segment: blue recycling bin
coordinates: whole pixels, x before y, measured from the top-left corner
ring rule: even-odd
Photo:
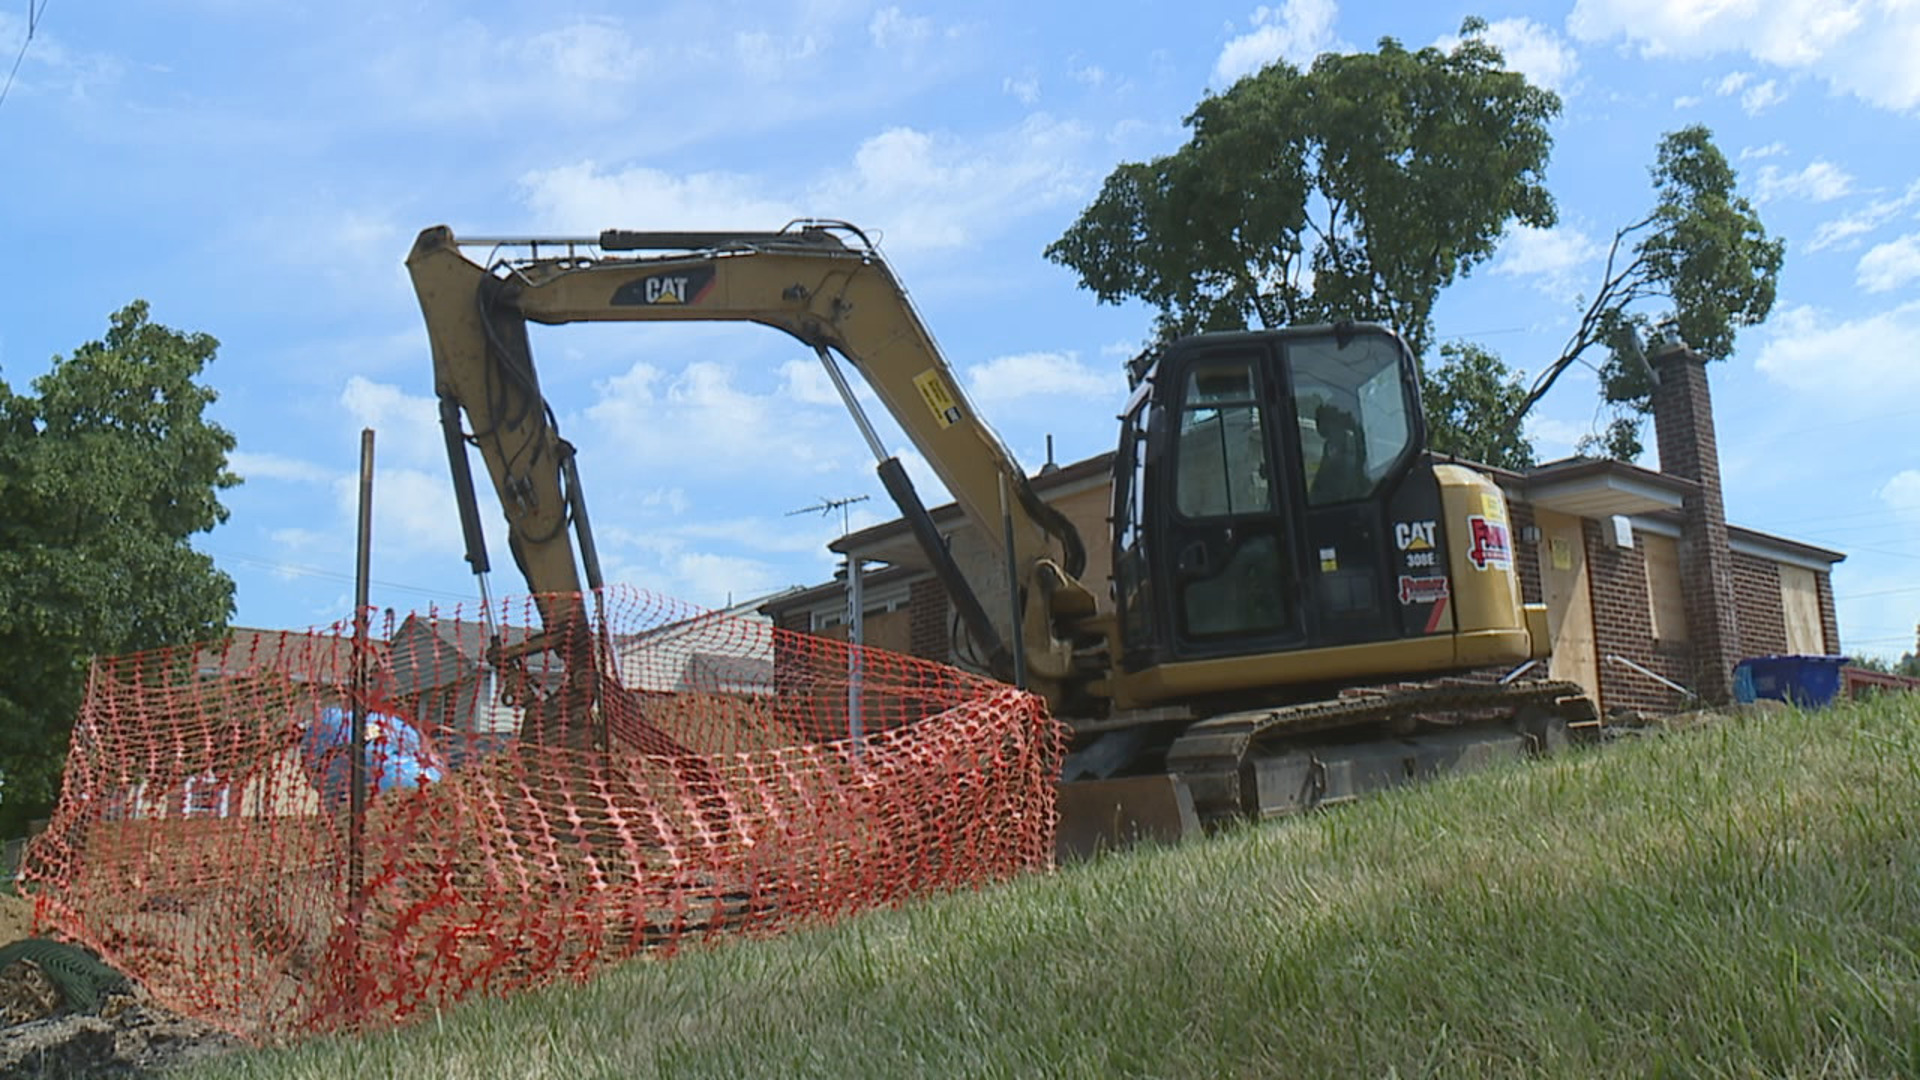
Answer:
[[[1808,708],[1822,707],[1831,703],[1838,694],[1842,680],[1841,671],[1850,658],[1843,656],[1774,655],[1743,659],[1736,664],[1734,671],[1734,692],[1737,703],[1751,703],[1760,699],[1777,700]]]

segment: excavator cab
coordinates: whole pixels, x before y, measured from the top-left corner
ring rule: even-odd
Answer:
[[[1113,595],[1122,644],[1116,679],[1142,701],[1259,690],[1268,701],[1277,685],[1304,691],[1378,671],[1442,670],[1534,654],[1523,632],[1493,656],[1471,649],[1406,650],[1408,639],[1451,638],[1463,628],[1451,617],[1454,598],[1463,588],[1506,605],[1505,626],[1522,629],[1511,573],[1510,550],[1487,548],[1475,578],[1462,579],[1450,563],[1442,480],[1427,455],[1416,362],[1400,338],[1381,326],[1342,324],[1190,338],[1174,343],[1143,373],[1124,412],[1115,469],[1113,525]],[[1476,476],[1467,514],[1505,535],[1504,503]]]

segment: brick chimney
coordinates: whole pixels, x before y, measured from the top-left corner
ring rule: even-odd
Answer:
[[[1682,508],[1682,534],[1679,553],[1684,605],[1694,659],[1693,689],[1710,703],[1723,704],[1732,700],[1732,669],[1741,657],[1731,550],[1729,544],[1705,357],[1683,343],[1671,341],[1655,349],[1648,358],[1658,380],[1652,399],[1661,472],[1698,482],[1699,491],[1687,497]]]

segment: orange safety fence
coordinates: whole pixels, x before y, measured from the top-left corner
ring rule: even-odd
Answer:
[[[349,623],[311,632],[239,632],[224,642],[96,661],[76,728],[61,802],[49,827],[29,848],[22,871],[42,924],[95,948],[169,1006],[253,1039],[276,1039],[397,1022],[473,994],[502,995],[718,934],[764,934],[938,890],[990,882],[1051,862],[1063,731],[1037,697],[939,664],[773,628],[759,620],[696,611],[634,590],[609,590],[587,597],[545,596],[478,611],[387,617],[360,640]],[[364,813],[354,818],[351,731],[356,711],[365,715]]]

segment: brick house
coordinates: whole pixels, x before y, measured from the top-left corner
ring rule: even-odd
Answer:
[[[1671,712],[1685,704],[1680,685],[1712,703],[1732,700],[1732,668],[1742,657],[1782,653],[1830,655],[1840,647],[1830,574],[1843,553],[1729,524],[1725,517],[1705,357],[1683,347],[1668,347],[1649,358],[1659,379],[1653,403],[1660,470],[1610,460],[1566,459],[1520,473],[1478,466],[1508,494],[1524,598],[1548,604],[1554,647],[1548,674],[1580,683],[1596,695],[1604,711]],[[830,546],[860,575],[865,643],[947,662],[970,660],[956,654],[953,610],[903,521],[895,520],[848,535]],[[1050,465],[1032,478],[1034,490],[1076,523],[1089,551],[1085,578],[1106,606],[1112,453],[1057,468]],[[838,580],[784,595],[760,608],[784,628],[846,638],[849,588],[844,571]],[[955,504],[931,511],[956,560],[988,604],[1005,595],[1006,569]]]

